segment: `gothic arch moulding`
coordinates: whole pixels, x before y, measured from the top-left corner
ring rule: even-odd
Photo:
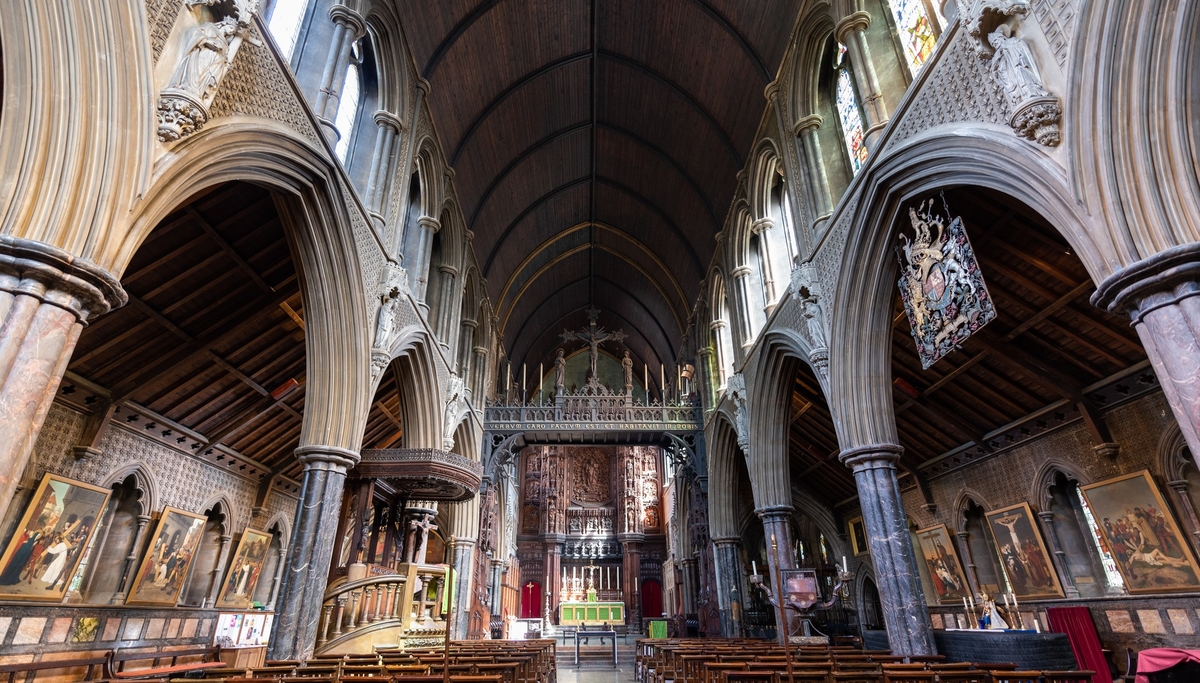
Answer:
[[[1184,480],[1187,468],[1193,465],[1182,457],[1182,451],[1187,448],[1187,444],[1177,422],[1172,419],[1160,437],[1156,452],[1157,473],[1167,482]]]
[[[855,181],[861,197],[849,218],[849,235],[842,257],[832,311],[851,311],[855,314],[833,316],[830,327],[830,405],[843,448],[898,442],[892,407],[890,336],[892,307],[896,296],[896,260],[891,252],[898,218],[904,203],[947,187],[981,186],[1007,194],[1039,213],[1061,232],[1095,280],[1105,269],[1088,220],[1080,214],[1062,170],[1034,146],[1008,134],[979,127],[962,131],[954,137],[922,135],[875,159]]]
[[[1037,511],[1047,511],[1051,509],[1052,499],[1049,490],[1054,484],[1056,474],[1061,472],[1069,479],[1073,479],[1081,485],[1091,484],[1091,478],[1075,465],[1059,458],[1051,458],[1042,463],[1034,479],[1027,498],[1031,503],[1035,502],[1039,505]]]
[[[100,481],[99,485],[108,489],[124,482],[128,477],[133,476],[139,493],[138,504],[142,515],[149,516],[155,511],[159,509],[158,503],[159,499],[157,482],[154,477],[152,472],[135,463],[130,463],[118,467],[104,476]]]
[[[984,510],[993,510],[991,503],[974,489],[967,487],[961,487],[955,495],[955,501],[952,509],[954,517],[950,525],[955,532],[965,532],[965,514],[970,502],[972,502]]]

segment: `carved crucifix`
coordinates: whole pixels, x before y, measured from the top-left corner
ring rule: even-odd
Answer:
[[[608,331],[597,325],[599,311],[591,306],[587,311],[589,324],[587,329],[576,331],[563,330],[561,337],[564,342],[579,340],[589,345],[589,365],[591,378],[598,378],[597,370],[598,362],[598,347],[607,341],[618,342],[622,341],[627,337],[622,330]]]

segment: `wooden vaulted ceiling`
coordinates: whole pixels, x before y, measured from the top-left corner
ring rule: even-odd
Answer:
[[[1126,320],[1093,307],[1088,300],[1095,288],[1084,267],[1058,232],[1033,211],[1000,193],[978,188],[957,188],[943,193],[952,215],[961,215],[998,315],[959,349],[927,370],[922,369],[897,290],[891,341],[894,404],[900,441],[906,450],[899,466],[920,487],[925,479],[992,455],[1050,429],[1078,421],[1087,426],[1093,445],[1113,441],[1104,418],[1105,405],[1157,388],[1143,348]],[[803,366],[795,379],[789,435],[793,477],[829,506],[847,503],[857,494],[851,472],[837,462],[838,445],[826,402],[808,366]]]
[[[305,398],[305,347],[304,312],[297,274],[271,193],[254,185],[232,182],[194,198],[168,216],[154,229],[135,255],[121,280],[130,302],[84,328],[60,389],[63,399],[91,412],[88,433],[108,413],[110,420],[138,430],[169,447],[189,450],[220,466],[256,479],[300,474],[293,452],[298,443]]]
[[[432,84],[428,100],[454,174],[458,197],[501,320],[509,357],[516,363],[549,362],[561,329],[585,326],[589,304],[602,310],[600,324],[630,333],[626,345],[644,362],[672,361],[735,187],[764,110],[763,89],[775,75],[789,38],[798,4],[784,0],[661,0],[419,1],[403,0],[397,5],[420,72]]]

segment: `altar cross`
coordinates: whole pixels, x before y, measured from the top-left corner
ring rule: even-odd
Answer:
[[[623,330],[608,331],[597,325],[599,310],[593,307],[589,307],[587,314],[589,322],[588,328],[578,331],[563,330],[561,337],[564,342],[579,340],[589,345],[589,358],[590,376],[598,379],[598,347],[606,341],[621,342],[627,337]]]

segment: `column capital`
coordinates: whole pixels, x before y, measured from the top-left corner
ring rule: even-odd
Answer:
[[[1044,522],[1048,523],[1052,522],[1054,515],[1053,511],[1040,511],[1036,513]]]
[[[846,466],[857,472],[861,470],[876,469],[895,469],[895,462],[899,460],[904,450],[902,446],[888,443],[881,443],[856,447],[841,451],[838,459]]]
[[[385,110],[377,110],[373,116],[375,122],[378,126],[390,128],[397,133],[401,132],[404,128],[403,123],[399,117]]]
[[[438,271],[443,274],[449,275],[457,278],[459,272],[457,268],[452,265],[448,264],[440,264],[438,267]]]
[[[481,346],[477,346],[473,348],[474,353],[479,355],[485,357],[489,354],[489,350],[485,347]]]
[[[464,318],[460,321],[460,325],[473,329],[477,328],[478,324],[474,319]]]
[[[639,543],[645,542],[645,533],[629,532],[617,534],[618,541],[624,544]]]
[[[853,31],[865,31],[869,28],[871,21],[871,15],[864,11],[857,11],[843,18],[835,27],[834,32],[838,41],[844,45],[847,41],[845,39],[846,34]]]
[[[810,131],[814,131],[822,125],[824,117],[814,114],[802,118],[797,121],[793,128],[794,135],[799,136],[805,132]]]
[[[772,103],[777,99],[780,87],[777,79],[767,84],[764,89],[764,96],[768,103]]]
[[[1118,270],[1102,281],[1090,299],[1092,304],[1115,314],[1128,314],[1135,324],[1140,323],[1145,315],[1157,309],[1176,304],[1182,300],[1200,294],[1200,243],[1190,243],[1168,249]]]
[[[418,78],[415,84],[416,89],[422,93],[423,95],[427,96],[431,89],[431,85],[430,82],[423,78]]]
[[[1186,493],[1189,487],[1189,482],[1186,480],[1176,480],[1167,482],[1168,486],[1173,490],[1181,494]]]
[[[298,447],[295,451],[297,458],[304,466],[304,470],[333,470],[343,473],[357,465],[361,455],[354,451],[338,447],[318,445],[311,445]]]
[[[737,536],[724,536],[722,537],[712,537],[711,540],[715,547],[721,547],[737,545],[741,544],[741,537]]]
[[[764,523],[779,521],[789,520],[794,510],[793,506],[783,505],[774,505],[755,509],[754,512]]]
[[[366,32],[366,22],[358,12],[342,4],[337,4],[330,8],[329,13],[330,18],[337,24],[347,27],[353,31],[354,40],[361,38]]]
[[[439,220],[430,216],[421,216],[418,220],[418,225],[422,228],[435,233],[440,230],[441,224]]]
[[[710,322],[710,329],[714,330],[718,330],[727,326],[728,324],[726,320],[722,319],[717,319]]]
[[[43,302],[63,309],[74,315],[78,323],[85,324],[89,320],[126,304],[128,297],[117,278],[90,261],[48,244],[32,240],[0,234],[0,290],[16,295],[31,296]]]
[[[742,278],[748,275],[752,272],[752,268],[748,265],[741,265],[731,270],[730,274],[733,278],[738,279]]]
[[[771,229],[774,225],[774,220],[768,217],[764,217],[756,220],[751,224],[751,231],[755,234],[761,234],[763,231]]]
[[[964,541],[968,540],[969,534],[966,530],[955,531],[956,536]]]

